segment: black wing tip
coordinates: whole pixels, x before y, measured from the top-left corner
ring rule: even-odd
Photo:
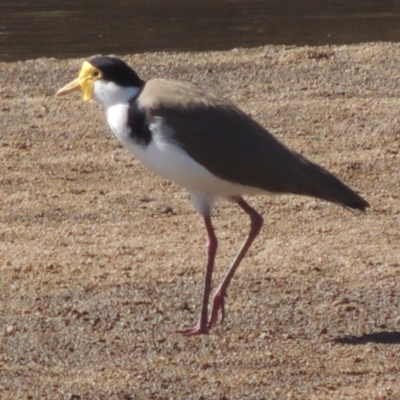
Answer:
[[[346,207],[348,207],[352,209],[357,209],[363,211],[361,212],[365,212],[368,207],[370,207],[370,204],[366,201],[360,197],[360,199],[348,204],[346,204]]]

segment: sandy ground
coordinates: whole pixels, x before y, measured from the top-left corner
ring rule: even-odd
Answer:
[[[400,200],[399,189],[400,167],[400,45],[388,43],[333,47],[267,47],[226,52],[170,54],[163,53],[123,56],[143,78],[166,77],[190,81],[229,98],[289,145],[338,175],[372,204],[367,213],[351,212],[334,205],[302,197],[253,197],[248,201],[265,216],[266,225],[234,279],[227,300],[227,319],[207,335],[187,338],[169,332],[175,328],[188,326],[197,322],[203,285],[205,228],[184,190],[152,174],[128,154],[111,134],[97,104],[83,104],[79,95],[56,99],[55,91],[76,76],[81,60],[41,59],[0,65],[0,205],[0,399],[8,399],[338,399],[400,399],[400,287]],[[234,204],[220,203],[214,219],[220,244],[214,282],[219,282],[248,230],[248,221]]]

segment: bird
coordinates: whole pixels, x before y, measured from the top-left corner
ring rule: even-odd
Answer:
[[[334,175],[297,152],[290,149],[250,116],[226,99],[186,82],[156,78],[143,81],[124,60],[109,56],[97,56],[83,62],[78,78],[61,88],[56,95],[60,96],[76,91],[83,93],[83,101],[93,100],[101,105],[111,130],[123,146],[137,159],[154,172],[186,189],[195,208],[203,219],[207,234],[207,259],[203,294],[199,320],[194,326],[172,331],[187,336],[207,334],[218,322],[222,323],[225,317],[225,301],[228,287],[238,267],[263,226],[263,217],[244,199],[244,195],[260,195],[294,194],[317,198],[351,209],[365,210],[370,206],[368,202]],[[225,199],[238,205],[250,218],[250,230],[221,283],[211,298],[212,279],[218,243],[212,220],[212,212],[218,199]]]

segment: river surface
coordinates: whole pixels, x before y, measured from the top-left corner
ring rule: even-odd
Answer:
[[[44,56],[61,58],[86,56],[98,53],[107,54],[121,54],[154,51],[196,51],[229,49],[237,47],[250,47],[271,44],[300,45],[347,44],[374,41],[400,41],[400,0],[113,0],[62,0],[18,1],[0,0],[0,61],[14,61]]]

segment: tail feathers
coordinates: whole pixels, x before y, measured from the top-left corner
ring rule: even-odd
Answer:
[[[371,205],[358,194],[350,188],[334,175],[318,165],[308,161],[303,166],[303,178],[299,180],[299,184],[297,193],[303,195],[316,197],[331,202],[336,203],[350,209],[357,209],[364,211]]]
[[[359,198],[355,201],[344,206],[348,207],[352,209],[358,209],[364,212],[365,212],[366,208],[370,207],[370,204],[361,197],[357,195],[358,197]]]

